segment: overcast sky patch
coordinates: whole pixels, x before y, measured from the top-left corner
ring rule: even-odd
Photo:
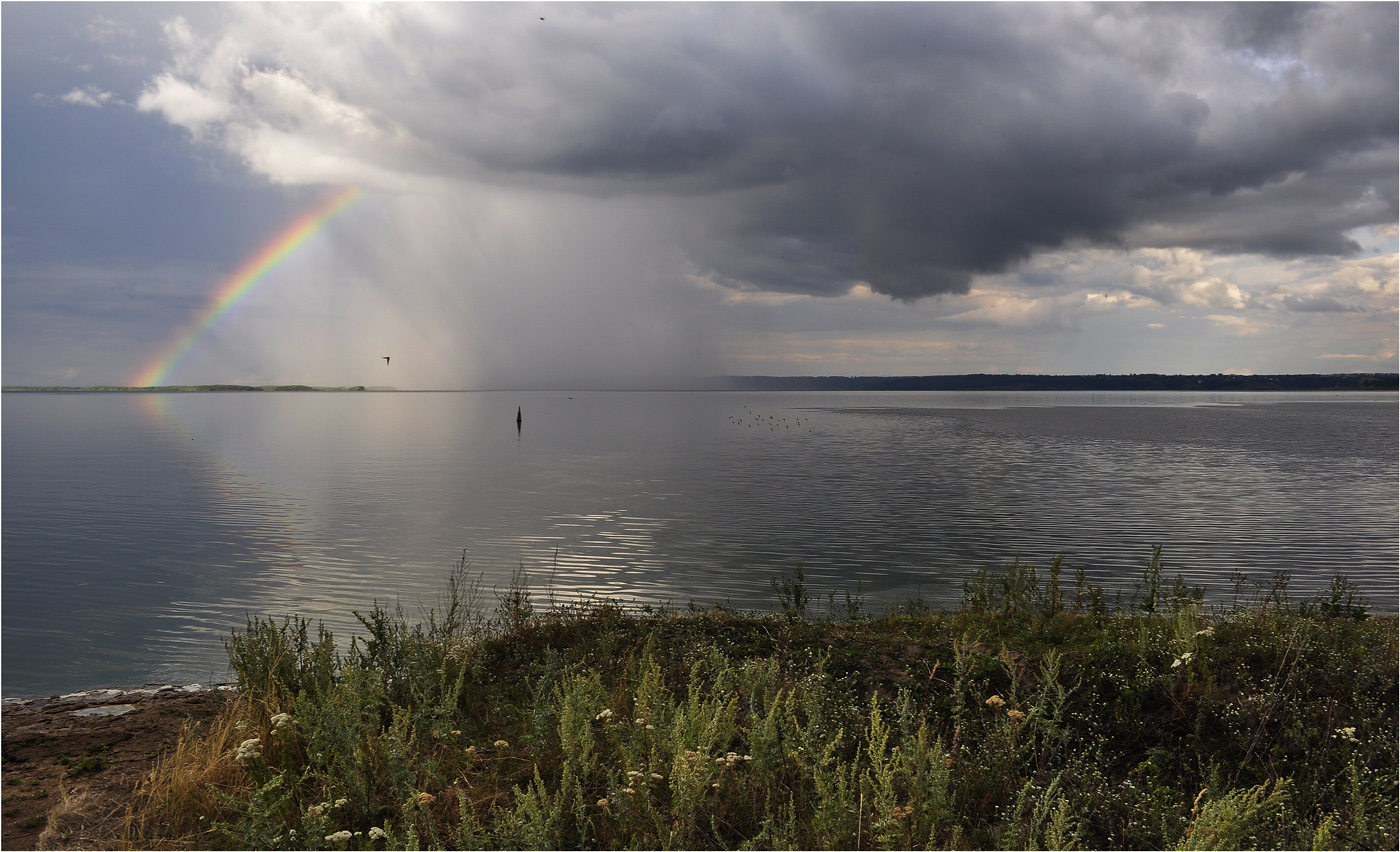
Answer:
[[[1398,35],[1395,4],[217,4],[8,4],[4,7],[6,268],[92,264],[205,264],[212,278],[187,277],[145,320],[175,330],[237,264],[333,186],[360,185],[374,198],[327,229],[320,259],[264,296],[266,317],[316,311],[318,344],[281,341],[283,324],[231,318],[222,347],[259,375],[357,376],[357,343],[421,352],[416,383],[547,381],[676,370],[823,369],[941,373],[979,363],[1050,370],[1196,369],[1206,357],[1260,371],[1311,371],[1358,334],[1393,361],[1396,282]],[[21,320],[5,312],[6,381],[41,368]],[[41,276],[6,277],[6,305],[38,305]],[[81,362],[87,344],[75,338],[63,360]],[[476,329],[474,343],[454,339],[454,326]],[[1163,329],[1148,342],[1132,339],[1144,325]],[[219,369],[194,355],[191,370]]]

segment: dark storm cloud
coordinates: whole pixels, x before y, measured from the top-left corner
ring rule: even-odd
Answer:
[[[207,139],[222,127],[224,142],[283,181],[297,182],[286,158],[270,159],[269,128],[303,129],[344,155],[392,172],[449,176],[598,195],[635,194],[674,197],[701,213],[698,227],[679,238],[698,270],[734,287],[835,295],[862,281],[899,300],[966,291],[975,274],[1003,272],[1039,251],[1073,244],[1172,247],[1282,255],[1351,253],[1357,249],[1347,230],[1396,220],[1397,8],[1394,4],[1107,4],[719,4],[395,7],[373,11],[372,37],[317,63],[303,37],[271,50],[256,39],[321,26],[316,8],[265,10],[242,52],[189,48],[173,74],[193,88],[150,89],[145,104]],[[210,64],[246,56],[241,78],[218,90],[208,85]],[[318,129],[314,110],[287,111],[294,90],[299,103],[338,98]]]
[[[1396,7],[1391,4],[1350,5],[1112,6],[1089,10],[1046,4],[827,5],[748,9],[692,7],[639,22],[627,16],[592,18],[569,35],[543,31],[538,43],[574,56],[554,68],[597,72],[572,103],[587,105],[570,121],[538,109],[530,139],[460,139],[490,171],[580,180],[605,190],[717,194],[706,236],[688,241],[693,258],[728,284],[830,295],[862,280],[899,299],[966,290],[973,275],[1003,271],[1037,251],[1070,243],[1176,245],[1233,252],[1346,254],[1356,249],[1345,230],[1396,219]]]

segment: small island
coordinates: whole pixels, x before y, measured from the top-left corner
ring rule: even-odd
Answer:
[[[305,385],[272,385],[260,386],[233,384],[207,384],[203,385],[136,386],[95,386],[77,387],[55,386],[4,386],[2,392],[49,393],[176,393],[221,392],[359,392],[368,390],[364,385],[345,387],[317,387]]]

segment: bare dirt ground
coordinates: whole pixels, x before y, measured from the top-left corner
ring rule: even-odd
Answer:
[[[23,704],[5,703],[0,720],[3,760],[3,781],[0,792],[3,803],[3,829],[0,845],[4,850],[46,848],[100,848],[122,819],[133,791],[161,754],[173,746],[188,720],[200,723],[216,714],[232,692],[163,687],[123,691],[109,690],[62,698],[43,699]],[[55,830],[44,831],[53,821]],[[62,811],[62,831],[57,824]]]

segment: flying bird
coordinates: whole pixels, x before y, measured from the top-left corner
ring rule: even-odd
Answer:
[[[390,363],[390,357],[392,356],[382,356],[385,361],[386,361],[386,365]]]

